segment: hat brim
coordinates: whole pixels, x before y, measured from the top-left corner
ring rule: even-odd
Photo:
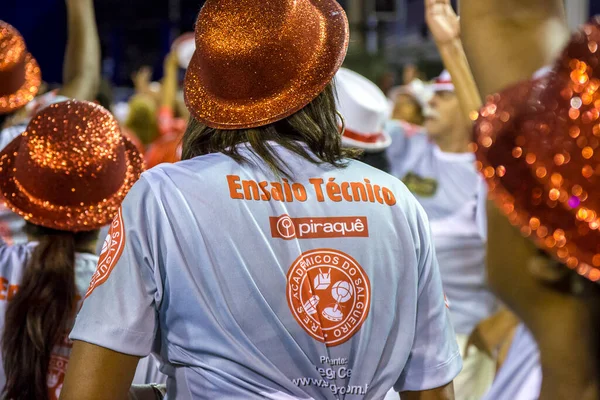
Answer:
[[[10,113],[23,107],[34,99],[38,92],[41,84],[41,71],[37,62],[30,53],[27,53],[25,63],[25,80],[22,86],[14,93],[0,97],[0,114],[5,114]]]
[[[549,194],[554,187],[550,168],[546,173],[545,164],[537,164],[541,157],[540,149],[530,143],[527,138],[533,122],[542,120],[540,116],[554,115],[554,110],[545,110],[539,97],[545,87],[545,82],[541,79],[521,83],[493,97],[482,110],[475,126],[476,154],[480,169],[484,175],[490,187],[489,196],[512,224],[520,229],[523,236],[530,238],[539,247],[581,275],[594,282],[600,280],[600,269],[594,265],[594,256],[597,252],[597,243],[600,243],[600,230],[589,229],[589,223],[577,218],[580,202],[571,197],[557,201],[550,199]],[[550,130],[560,127],[560,116],[555,115],[556,122],[550,122]],[[537,151],[537,160],[528,154],[535,155]]]
[[[228,130],[248,129],[267,125],[283,119],[302,109],[318,96],[332,80],[344,61],[349,43],[349,30],[346,16],[341,7],[335,2],[319,2],[314,7],[320,7],[320,3],[324,4],[322,12],[330,15],[334,13],[335,8],[342,18],[333,18],[325,17],[330,21],[326,26],[325,39],[322,46],[312,57],[311,62],[306,63],[306,67],[282,89],[266,98],[244,99],[225,99],[210,90],[210,86],[199,72],[201,57],[207,57],[196,50],[188,67],[184,84],[184,95],[186,104],[194,118],[212,128]]]
[[[454,84],[448,83],[433,83],[432,85],[431,83],[431,88],[434,93],[441,92],[454,92],[455,88]]]
[[[375,142],[366,142],[344,136],[342,136],[342,142],[345,147],[349,147],[358,148],[363,150],[367,152],[375,152],[382,151],[386,149],[390,146],[392,142],[391,137],[388,133],[384,131],[381,135],[382,139]]]
[[[190,63],[191,59],[191,55],[193,55],[195,48],[195,37],[193,32],[189,32],[182,35],[175,40],[172,45],[172,49],[177,53],[178,61],[180,68],[187,69]]]
[[[96,230],[106,225],[112,221],[126,195],[144,170],[144,163],[141,155],[135,145],[126,137],[122,137],[125,148],[125,152],[127,159],[127,169],[125,179],[122,185],[111,198],[96,204],[85,204],[77,207],[52,205],[33,198],[20,190],[14,178],[13,167],[23,136],[19,135],[0,152],[0,191],[4,198],[7,207],[30,223],[57,230],[76,232]]]

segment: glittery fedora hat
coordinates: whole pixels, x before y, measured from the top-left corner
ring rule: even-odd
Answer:
[[[143,161],[135,145],[121,134],[117,121],[105,108],[90,102],[73,100],[54,104],[42,110],[34,116],[24,133],[11,142],[0,154],[0,190],[8,207],[31,223],[54,229],[74,232],[98,229],[111,221],[128,191],[139,177],[143,169]]]
[[[581,275],[593,281],[600,281],[600,32],[600,19],[596,19],[574,35],[559,59],[549,71],[542,76],[519,84],[489,98],[481,111],[475,126],[475,143],[478,166],[489,182],[491,197],[513,225],[518,226],[524,236],[532,238],[538,246]]]
[[[196,50],[187,70],[184,86],[185,101],[193,117],[211,127],[221,129],[242,129],[262,126],[286,118],[304,107],[320,94],[331,80],[345,58],[349,37],[349,30],[346,16],[340,5],[333,0],[207,0],[198,17],[195,30]]]
[[[38,91],[41,84],[41,74],[40,69],[36,61],[26,49],[24,39],[16,29],[7,23],[0,21],[0,114],[4,114],[9,113],[22,107],[34,99]]]

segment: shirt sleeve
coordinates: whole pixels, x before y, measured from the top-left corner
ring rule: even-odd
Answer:
[[[122,208],[112,223],[103,245],[97,269],[94,275],[70,337],[74,340],[84,341],[122,353],[141,357],[149,354],[158,328],[158,309],[162,296],[162,282],[160,272],[154,263],[157,245],[155,225],[147,216],[158,216],[159,206],[147,181],[142,177],[133,187],[122,204]]]
[[[453,381],[462,369],[462,362],[455,334],[450,321],[450,317],[443,290],[442,283],[428,222],[424,212],[420,208],[419,228],[421,241],[420,246],[419,274],[416,325],[413,346],[407,363],[404,370],[394,388],[397,392],[430,390],[444,386]]]

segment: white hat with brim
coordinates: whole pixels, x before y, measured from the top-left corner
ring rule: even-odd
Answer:
[[[194,53],[196,49],[195,38],[194,33],[190,32],[182,35],[176,39],[173,43],[172,47],[176,52],[178,60],[179,66],[184,69],[187,69],[190,63]]]
[[[439,92],[446,91],[453,92],[455,91],[455,87],[452,81],[451,76],[447,70],[444,70],[439,77],[436,78],[431,85],[431,89],[435,92]]]
[[[391,145],[391,137],[384,129],[385,123],[390,119],[391,109],[385,94],[371,81],[359,74],[342,67],[336,74],[335,79],[337,94],[337,109],[343,117],[345,130],[342,137],[343,144],[348,147],[355,147],[371,152],[384,150]]]

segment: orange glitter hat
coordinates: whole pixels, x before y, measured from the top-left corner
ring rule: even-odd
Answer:
[[[544,249],[570,268],[592,281],[600,281],[600,24],[600,19],[597,19],[575,34],[565,50],[550,72],[543,77],[522,83],[491,97],[481,111],[475,127],[475,141],[478,166],[488,180],[491,197],[514,226],[520,227],[522,234],[533,239],[540,248]]]
[[[332,79],[344,60],[348,46],[349,32],[348,22],[344,11],[335,0],[207,0],[198,17],[195,30],[196,50],[187,71],[184,86],[185,101],[192,115],[198,120],[211,127],[221,129],[243,129],[266,125],[288,117],[304,107],[317,97]]]
[[[24,106],[28,103],[33,100],[37,93],[41,84],[41,74],[40,69],[36,61],[26,49],[24,39],[16,29],[7,23],[0,21],[0,114],[7,114]]]
[[[116,214],[124,198],[143,170],[143,161],[135,145],[121,134],[117,120],[105,108],[90,102],[73,100],[54,104],[43,109],[33,117],[24,133],[11,142],[0,154],[0,190],[8,207],[32,223],[53,229],[76,232],[97,229],[109,223]]]

